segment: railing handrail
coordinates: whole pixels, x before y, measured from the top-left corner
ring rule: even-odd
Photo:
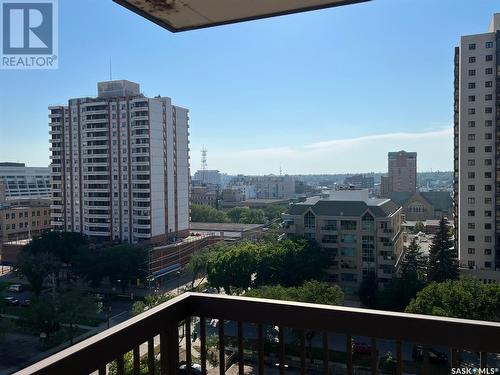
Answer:
[[[16,373],[16,375],[34,374],[89,373],[155,336],[167,330],[180,321],[191,316],[197,316],[250,323],[265,324],[323,332],[332,332],[354,336],[362,336],[401,341],[482,352],[500,353],[500,323],[394,312],[377,310],[265,299],[222,295],[210,295],[198,293],[186,293],[175,298],[60,352]]]

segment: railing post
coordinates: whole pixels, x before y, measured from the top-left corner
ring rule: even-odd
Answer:
[[[353,371],[352,354],[352,338],[350,335],[346,335],[346,365],[347,373],[348,375],[352,375]]]
[[[378,360],[377,345],[376,338],[371,338],[371,373],[374,375],[376,375],[377,374]]]
[[[121,355],[117,358],[116,362],[117,364],[117,375],[124,375],[124,357],[125,356]]]
[[[139,346],[135,346],[133,350],[133,375],[140,375],[140,355]]]
[[[186,371],[187,375],[191,375],[191,367],[192,363],[191,350],[191,317],[186,317],[185,322],[185,335],[186,357]]]
[[[160,333],[160,365],[161,375],[177,375],[179,370],[179,342],[178,325],[176,321],[175,323],[171,324],[167,329]]]
[[[483,369],[487,367],[487,353],[485,352],[480,352],[480,368]]]
[[[301,367],[301,375],[305,375],[306,373],[306,355],[305,350],[306,352],[305,343],[305,330],[301,330],[300,333],[300,351],[301,357],[300,355]]]
[[[152,338],[148,340],[148,374],[151,375],[155,375],[155,362],[154,343],[154,335]]]
[[[402,375],[403,371],[403,367],[402,348],[402,342],[398,340],[396,343],[396,361],[397,359],[396,368],[396,374],[398,375]]]
[[[426,344],[423,348],[423,366],[422,373],[425,375],[430,374],[429,369],[429,348]]]
[[[259,375],[264,375],[264,337],[263,326],[262,324],[258,324],[258,360],[259,366],[258,364],[259,370]]]
[[[278,328],[278,333],[279,353],[279,371],[280,375],[284,375],[285,373],[285,352],[284,333],[284,329],[281,325]]]
[[[220,375],[225,375],[225,345],[224,326],[224,322],[223,318],[218,320],[219,336],[219,371]]]
[[[328,340],[328,336],[327,332],[323,332],[322,336],[323,352],[323,371],[325,375],[328,375],[329,366],[328,361],[329,363],[329,357]]]
[[[199,324],[200,330],[200,341],[201,359],[200,357],[201,362],[202,374],[206,374],[206,343],[206,318],[202,316],[200,316],[200,326]]]
[[[239,375],[244,375],[244,357],[243,338],[243,323],[240,321],[238,321],[238,361]]]

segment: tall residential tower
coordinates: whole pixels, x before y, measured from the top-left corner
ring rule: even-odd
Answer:
[[[94,98],[84,98],[70,99],[67,106],[49,106],[51,149],[51,189],[52,199],[51,222],[54,229],[78,232],[88,235],[92,240],[103,241],[118,240],[131,243],[146,241],[161,241],[169,237],[186,235],[189,231],[189,171],[188,110],[174,105],[169,97],[148,98],[141,94],[139,85],[129,81],[98,82],[98,96]]]
[[[500,14],[495,14],[487,33],[466,36],[462,36],[459,47],[455,47],[455,105],[454,128],[455,180],[455,224],[458,228],[455,245],[458,246],[460,264],[472,274],[486,281],[496,280],[500,282],[500,64]]]

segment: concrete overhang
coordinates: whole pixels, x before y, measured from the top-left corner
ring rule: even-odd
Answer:
[[[326,8],[363,2],[372,0],[112,0],[172,32],[184,31],[246,21]]]

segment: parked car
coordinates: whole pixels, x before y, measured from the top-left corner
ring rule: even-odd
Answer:
[[[31,303],[32,302],[28,299],[25,299],[22,303],[21,301],[21,306],[24,307],[29,307]]]
[[[205,374],[202,374],[202,369],[200,364],[193,363],[192,365],[191,363],[191,374],[194,375],[206,375],[206,371]],[[179,367],[179,375],[187,375],[187,366],[185,362],[183,361],[182,361]]]
[[[23,285],[19,284],[11,284],[8,289],[8,291],[13,292],[18,292],[18,293],[23,291]]]
[[[353,342],[352,347],[352,351],[353,353],[364,354],[371,354],[372,350],[372,346],[368,344],[364,343],[359,343]]]
[[[10,296],[8,297],[4,297],[4,300],[7,305],[16,306],[18,306],[20,301],[15,298]]]
[[[445,364],[448,363],[448,356],[444,353],[438,351],[438,350],[431,348],[429,348],[429,362],[432,363],[441,363]],[[413,359],[417,361],[422,361],[424,356],[424,347],[421,345],[416,345],[413,349]]]

